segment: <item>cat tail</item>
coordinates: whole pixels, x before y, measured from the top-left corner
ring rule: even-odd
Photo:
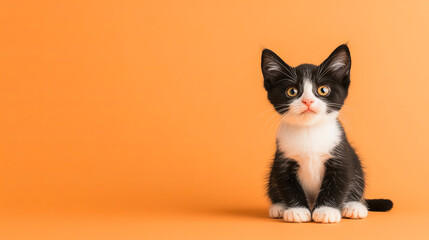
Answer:
[[[365,199],[366,202],[368,207],[368,210],[371,211],[383,212],[388,211],[393,208],[393,203],[391,200],[387,199]]]

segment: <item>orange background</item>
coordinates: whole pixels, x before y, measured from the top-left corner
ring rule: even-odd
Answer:
[[[5,239],[158,239],[166,238],[201,239],[268,239],[294,237],[336,236],[357,239],[376,237],[427,237],[429,207],[427,142],[428,135],[429,72],[427,68],[429,51],[429,3],[424,1],[118,1],[2,1],[0,11],[0,162],[0,238]],[[315,224],[288,224],[267,218],[268,203],[264,188],[266,174],[275,149],[275,129],[278,119],[267,100],[260,69],[260,55],[263,48],[271,48],[292,66],[307,62],[319,65],[339,44],[349,43],[352,56],[352,83],[346,109],[342,111],[346,118],[348,136],[362,158],[367,174],[367,198],[390,197],[396,205],[390,213],[370,213],[368,218],[360,221],[346,220],[331,226]]]

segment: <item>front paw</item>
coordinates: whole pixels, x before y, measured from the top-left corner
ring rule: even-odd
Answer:
[[[294,208],[289,208],[284,211],[283,216],[284,221],[289,222],[294,222],[298,223],[303,222],[307,222],[311,221],[311,214],[309,209],[304,207],[292,207]]]
[[[334,208],[326,206],[322,206],[317,208],[313,211],[312,217],[313,221],[321,223],[338,223],[341,219],[341,213],[339,209]]]

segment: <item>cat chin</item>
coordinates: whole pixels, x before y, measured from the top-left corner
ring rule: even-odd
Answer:
[[[289,117],[284,118],[282,119],[282,123],[301,127],[308,127],[328,122],[332,121],[336,121],[337,118],[339,113],[338,111],[334,111],[330,113],[307,113],[295,114]]]

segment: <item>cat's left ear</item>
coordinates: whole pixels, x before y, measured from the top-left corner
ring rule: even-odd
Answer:
[[[320,66],[321,70],[320,73],[324,73],[330,76],[334,79],[348,85],[350,81],[351,58],[349,49],[347,45],[343,44],[336,48],[331,54]]]

